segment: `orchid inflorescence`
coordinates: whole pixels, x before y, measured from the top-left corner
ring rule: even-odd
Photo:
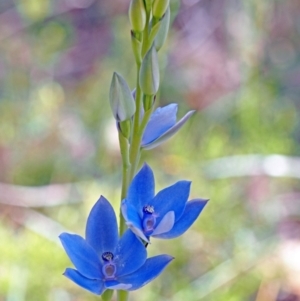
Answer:
[[[87,220],[85,238],[75,234],[62,233],[60,237],[63,247],[76,269],[67,268],[64,275],[80,286],[95,294],[102,296],[103,300],[111,300],[113,290],[118,290],[118,301],[128,301],[128,291],[139,289],[157,277],[174,258],[165,254],[147,258],[147,247],[152,238],[169,239],[177,237],[184,233],[195,221],[207,203],[205,199],[195,199],[188,201],[191,181],[179,181],[155,194],[154,174],[151,168],[145,163],[137,173],[137,168],[142,150],[148,150],[156,147],[174,135],[188,120],[195,111],[190,111],[181,119],[177,121],[177,104],[172,103],[164,107],[154,108],[155,99],[159,86],[159,69],[157,53],[164,43],[169,28],[170,16],[169,0],[131,0],[129,11],[129,16],[132,28],[131,35],[133,51],[137,68],[137,82],[136,89],[132,92],[124,78],[118,73],[113,73],[109,96],[111,109],[117,125],[122,163],[122,192],[121,197],[119,234],[116,215],[112,206],[105,197],[101,196],[92,209]]]

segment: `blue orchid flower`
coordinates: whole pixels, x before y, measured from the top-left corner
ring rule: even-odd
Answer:
[[[141,147],[145,149],[151,149],[157,146],[165,141],[174,135],[187,121],[192,115],[196,111],[189,111],[183,118],[176,122],[177,116],[176,118],[177,113],[178,105],[173,103],[168,105],[164,107],[160,107],[155,110],[151,116],[144,133],[142,138]]]
[[[158,276],[174,257],[167,255],[161,255],[146,259],[147,252],[145,247],[138,237],[128,229],[119,240],[118,234],[117,221],[113,208],[109,203],[102,195],[92,209],[87,220],[85,239],[78,235],[74,234],[62,233],[60,237],[63,247],[76,269],[67,268],[64,275],[80,286],[88,290],[93,293],[100,295],[107,289],[126,290],[135,290],[143,286]]]
[[[188,202],[191,182],[187,181],[180,181],[171,186],[164,189],[154,196],[154,176],[150,167],[146,163],[137,174],[130,185],[126,199],[123,200],[121,207],[124,218],[128,227],[143,240],[149,243],[150,236],[165,239],[174,238],[184,233],[195,221],[209,200],[195,199]]]

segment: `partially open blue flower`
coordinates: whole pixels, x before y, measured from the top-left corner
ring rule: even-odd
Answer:
[[[65,250],[76,269],[67,268],[64,275],[80,286],[96,294],[101,294],[107,289],[135,290],[143,286],[158,276],[173,258],[168,255],[161,255],[150,258],[146,260],[147,252],[141,241],[128,229],[119,240],[116,217],[113,208],[102,195],[90,212],[86,227],[86,239],[76,234],[61,233],[60,238],[63,246]]]
[[[177,104],[170,104],[166,106],[157,108],[153,113],[147,125],[142,139],[141,147],[145,149],[151,149],[157,146],[171,137],[183,126],[192,115],[196,111],[189,111],[183,118],[176,122],[177,116],[176,118],[178,106]]]
[[[162,190],[158,194],[154,196],[154,177],[151,169],[146,163],[142,168],[134,178],[129,188],[127,196],[122,202],[122,213],[129,228],[136,234],[145,241],[149,242],[150,236],[159,238],[168,239],[176,237],[184,233],[195,221],[206,204],[208,200],[199,199],[195,199],[188,202],[191,181],[179,181],[173,185]]]

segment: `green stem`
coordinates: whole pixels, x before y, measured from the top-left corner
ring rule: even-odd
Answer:
[[[141,123],[138,129],[138,131],[133,133],[133,139],[130,149],[130,157],[133,160],[128,164],[124,164],[124,160],[123,163],[123,170],[122,193],[122,199],[126,197],[128,186],[134,176],[139,162],[140,156],[140,145],[143,133],[149,120],[153,110],[153,106],[152,108],[145,112]],[[129,293],[126,291],[118,290],[118,301],[128,301],[128,297]],[[124,233],[126,229],[126,224],[121,212],[120,213],[120,234]],[[124,158],[128,158],[128,152],[124,157]],[[121,147],[121,154],[122,152],[122,145]],[[119,134],[119,137],[123,134]],[[120,146],[121,144],[121,138],[120,140]],[[124,159],[122,154],[122,160]],[[135,144],[132,143],[135,141]],[[125,149],[128,151],[128,148]],[[124,165],[126,168],[125,170]],[[130,168],[130,173],[129,171]]]
[[[141,91],[139,84],[139,76],[140,64],[137,64],[137,72],[136,95],[136,111],[134,116],[132,130],[131,135],[131,139],[130,150],[127,143],[126,154],[126,159],[122,154],[123,168],[122,186],[121,201],[126,197],[127,193],[128,186],[133,178],[131,165],[133,162],[135,167],[138,163],[135,162],[139,160],[139,156],[140,158],[139,152],[133,151],[133,145],[135,145],[135,151],[138,145],[138,151],[140,143],[138,139],[138,136],[140,124],[140,114],[142,98]],[[128,301],[129,297],[128,291],[117,290],[117,295],[118,301]],[[120,208],[120,236],[124,233],[126,229],[126,225]],[[128,160],[127,164],[124,164],[124,159]],[[120,141],[120,147],[122,152],[121,139]],[[120,133],[119,136],[120,139]]]
[[[126,197],[128,185],[129,185],[129,181],[128,176],[130,168],[129,153],[129,145],[128,141],[119,130],[119,141],[121,154],[122,160],[122,183],[121,200],[122,200]],[[120,209],[120,236],[125,232],[126,228],[125,220],[124,219]]]
[[[149,32],[150,28],[149,24],[150,20],[150,17],[151,11],[148,11],[146,14],[146,26],[143,33],[143,37],[142,52],[142,59],[143,59],[145,54],[146,54],[148,47]]]
[[[140,65],[137,65],[137,72],[136,93],[136,97],[135,95],[136,103],[136,112],[134,116],[133,130],[132,133],[132,139],[130,147],[130,152],[129,157],[130,163],[134,165],[132,166],[137,166],[140,156],[139,152],[140,150],[140,140],[139,136],[140,126],[140,114],[142,103],[142,94],[139,83],[139,77]],[[132,179],[134,174],[134,169],[136,168],[130,168],[129,182],[130,180],[130,183]]]
[[[134,159],[130,161],[131,163],[129,178],[131,183],[131,181],[136,173],[137,168],[140,158],[141,149],[140,146],[142,138],[144,131],[153,111],[153,107],[152,107],[144,113],[144,115],[138,131],[136,135],[135,143],[131,145],[130,150],[130,159]]]
[[[135,174],[140,158],[141,150],[140,145],[144,131],[148,122],[153,111],[153,105],[150,109],[145,112],[141,122],[139,125],[139,113],[136,114],[139,126],[135,127],[133,126],[134,129],[132,142],[130,148],[130,157],[128,151],[128,144],[123,144],[123,139],[125,139],[122,134],[119,134],[120,143],[123,163],[123,170],[122,193],[121,198],[123,199],[126,197],[128,186]],[[128,291],[118,290],[117,294],[118,296],[118,301],[128,301],[129,297]],[[124,233],[126,229],[126,225],[121,210],[120,212],[120,234]],[[137,101],[141,103],[141,98]],[[130,158],[130,162],[128,162],[128,158]],[[139,87],[136,92],[138,93]],[[139,98],[138,94],[136,97]]]
[[[118,290],[118,301],[128,301],[129,299],[129,295],[128,291],[126,291]]]
[[[142,103],[142,97],[143,97],[139,82],[140,65],[141,64],[137,63],[137,69],[136,92],[136,111],[134,116],[132,130],[131,135],[131,139],[130,148],[128,148],[128,140],[126,146],[119,134],[119,138],[122,157],[123,165],[122,191],[121,196],[122,201],[126,196],[128,187],[134,176],[140,159],[140,146],[142,138],[143,133],[151,115],[153,108],[146,111],[141,122],[140,119],[141,118],[140,114]],[[142,48],[142,59],[147,49],[149,33],[149,23],[151,11],[147,11],[146,26],[143,33]],[[127,291],[117,290],[117,301],[129,301],[129,292]],[[120,236],[124,233],[126,229],[125,221],[120,210]]]
[[[136,111],[134,116],[131,142],[131,145],[135,143],[136,138],[136,134],[137,134],[139,130],[140,118],[140,114],[142,102],[142,94],[139,83],[139,79],[140,65],[137,65],[137,71],[136,90],[135,96],[136,106]],[[130,153],[130,162],[132,162],[134,158],[133,159]]]

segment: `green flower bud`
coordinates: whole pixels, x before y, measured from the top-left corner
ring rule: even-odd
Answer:
[[[115,118],[118,122],[128,120],[134,115],[135,111],[135,102],[132,96],[132,94],[124,78],[118,73],[114,72],[110,88],[109,98],[112,111]]]
[[[154,0],[153,2],[152,9],[152,13],[155,19],[161,19],[165,13],[169,5],[169,1],[171,0]]]
[[[168,7],[164,16],[161,21],[161,24],[158,32],[155,38],[155,47],[158,52],[159,50],[163,45],[164,44],[168,34],[170,22],[170,8]]]
[[[153,95],[157,93],[159,86],[160,77],[157,53],[155,48],[152,44],[152,46],[150,49],[146,54],[142,62],[142,63],[139,76],[139,80],[141,89],[145,95]]]
[[[131,0],[129,10],[129,18],[131,23],[132,29],[135,32],[141,32],[144,30],[146,23],[146,11],[145,7],[144,2],[143,0]]]

